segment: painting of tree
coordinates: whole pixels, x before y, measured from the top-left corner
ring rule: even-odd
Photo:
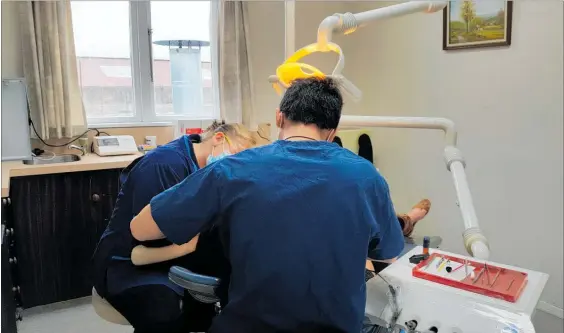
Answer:
[[[469,48],[493,46],[506,46],[510,45],[511,37],[512,1],[498,0],[460,0],[458,1],[449,1],[447,7],[444,12],[444,26],[443,49],[448,50],[452,49]]]
[[[470,24],[474,18],[475,18],[476,14],[473,1],[463,1],[461,6],[460,7],[460,16],[462,19],[466,24],[466,32],[469,33],[470,31]]]
[[[504,9],[500,9],[498,13],[497,12],[496,20],[497,18],[496,23],[502,25],[504,23],[505,17],[505,11]]]

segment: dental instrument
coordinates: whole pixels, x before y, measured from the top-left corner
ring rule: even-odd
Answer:
[[[458,266],[458,267],[453,270],[452,269],[452,273],[456,272],[457,271],[464,266],[465,266],[465,263],[462,264]]]
[[[438,271],[441,271],[444,267],[445,266],[448,264],[448,261],[443,261],[443,263],[438,267]]]
[[[490,287],[494,288],[493,287],[497,280],[502,270],[500,269],[495,276],[493,281],[490,286]]]
[[[488,283],[489,284],[490,284],[489,271],[487,264],[488,263],[485,263],[484,267]]]
[[[508,290],[510,290],[512,286],[515,281],[514,278],[509,285],[507,289]]]
[[[476,284],[476,283],[482,276],[484,272],[484,269],[482,269],[475,278],[472,282],[472,284]]]

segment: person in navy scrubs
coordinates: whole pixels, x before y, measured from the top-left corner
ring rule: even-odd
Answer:
[[[228,303],[214,320],[208,333],[253,333],[314,331],[314,327],[331,327],[334,331],[357,333],[361,331],[366,302],[365,265],[370,243],[377,244],[378,260],[392,261],[401,253],[404,244],[402,232],[393,207],[387,183],[370,162],[332,143],[340,119],[343,102],[339,89],[331,78],[295,80],[285,93],[276,114],[276,124],[280,129],[279,140],[269,145],[247,150],[235,155],[226,157],[194,173],[179,184],[156,196],[131,222],[132,235],[139,241],[166,239],[176,244],[185,244],[212,227],[218,229],[231,269]]]
[[[121,188],[109,223],[99,242],[93,257],[95,269],[95,288],[97,293],[104,298],[126,318],[134,328],[136,333],[183,333],[208,328],[215,313],[213,306],[199,303],[189,297],[183,300],[184,290],[168,280],[168,269],[174,265],[179,265],[204,274],[220,274],[220,272],[208,270],[212,267],[206,259],[211,256],[219,261],[222,255],[221,248],[213,242],[217,237],[210,233],[203,233],[196,252],[196,240],[175,245],[166,240],[139,242],[132,237],[130,230],[130,222],[154,196],[177,184],[203,167],[222,157],[236,153],[255,144],[254,136],[241,125],[215,122],[201,135],[183,136],[165,145],[159,147],[136,160],[123,171],[120,177]]]

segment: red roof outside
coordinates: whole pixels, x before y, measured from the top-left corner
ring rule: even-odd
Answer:
[[[81,87],[123,87],[132,86],[131,67],[130,59],[122,58],[81,57],[78,57],[78,74]],[[153,66],[155,86],[171,87],[170,60],[160,60],[156,59]],[[202,62],[202,66],[203,88],[212,88],[211,62]]]

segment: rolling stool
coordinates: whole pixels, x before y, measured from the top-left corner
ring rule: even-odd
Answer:
[[[92,288],[92,304],[97,315],[103,319],[109,322],[116,324],[130,326],[130,324],[125,317],[124,317],[107,301],[98,294],[95,288]]]

